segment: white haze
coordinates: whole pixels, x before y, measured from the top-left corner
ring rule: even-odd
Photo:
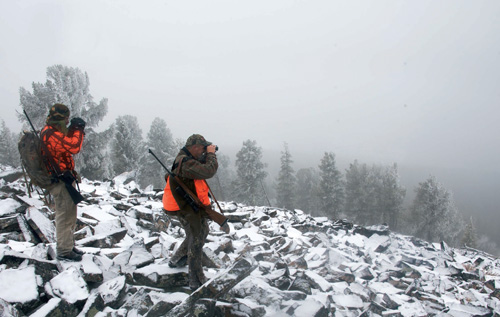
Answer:
[[[155,116],[165,119],[175,137],[184,139],[193,133],[201,133],[233,157],[246,139],[256,140],[270,166],[277,166],[283,142],[287,142],[295,161],[295,168],[317,166],[324,151],[334,152],[343,167],[355,159],[368,164],[399,164],[403,181],[412,186],[433,174],[454,192],[460,209],[467,214],[485,215],[484,226],[498,222],[499,155],[500,79],[500,1],[288,1],[75,1],[4,1],[0,3],[0,77],[1,117],[13,131],[20,130],[14,111],[19,111],[19,87],[30,89],[32,82],[45,82],[46,67],[56,64],[77,67],[88,73],[94,99],[109,98],[109,112],[101,127],[107,127],[120,115],[129,114],[137,116],[145,134]],[[408,187],[408,195],[412,195],[413,187]]]

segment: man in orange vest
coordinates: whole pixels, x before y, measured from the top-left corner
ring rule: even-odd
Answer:
[[[163,200],[163,206],[167,214],[177,217],[181,224],[184,230],[186,235],[185,239],[174,255],[170,258],[169,267],[179,267],[185,265],[186,259],[189,267],[189,286],[193,291],[206,282],[206,278],[202,269],[203,248],[209,229],[206,213],[202,210],[195,212],[185,200],[175,190],[178,186],[177,182],[166,173],[166,179],[167,183],[164,191]],[[178,154],[171,169],[174,174],[178,176],[191,192],[196,194],[202,204],[206,206],[210,205],[209,190],[205,180],[212,177],[216,174],[218,168],[218,164],[215,152],[217,147],[210,142],[206,141],[204,137],[198,134],[193,134],[188,139],[185,145]]]
[[[66,175],[71,175],[72,179],[76,179],[75,164],[74,160],[72,156],[80,152],[84,137],[85,122],[80,118],[72,118],[70,127],[66,127],[69,122],[70,110],[64,104],[54,104],[51,108],[46,121],[46,125],[41,132],[41,138],[61,172]],[[81,261],[83,252],[74,246],[74,234],[76,226],[77,214],[77,206],[73,201],[68,191],[64,182],[62,180],[51,185],[48,189],[55,201],[56,245],[57,257],[59,260],[76,261]]]

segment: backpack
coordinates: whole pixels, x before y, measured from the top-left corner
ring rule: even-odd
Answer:
[[[25,131],[18,143],[18,148],[20,155],[22,164],[31,180],[31,183],[42,188],[48,188],[53,182],[53,178],[48,171],[45,165],[43,156],[42,155],[40,138],[33,132],[29,131]]]

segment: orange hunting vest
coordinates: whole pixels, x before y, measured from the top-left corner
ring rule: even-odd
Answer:
[[[163,208],[167,211],[179,211],[180,209],[172,193],[169,181],[170,175],[167,179],[167,183],[165,187],[162,201],[163,203]],[[210,200],[208,195],[209,193],[209,189],[207,184],[205,180],[201,179],[195,179],[194,182],[197,196],[204,206],[210,205]]]

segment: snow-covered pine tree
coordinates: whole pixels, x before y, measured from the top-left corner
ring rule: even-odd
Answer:
[[[76,166],[80,174],[91,180],[98,180],[111,179],[114,175],[110,154],[111,143],[113,136],[113,127],[101,132],[96,132],[91,128],[86,129],[86,134],[84,143],[84,147],[82,147],[82,151],[78,154]]]
[[[46,117],[51,106],[55,103],[63,103],[70,109],[71,117],[80,117],[85,120],[87,127],[96,127],[108,112],[107,98],[103,98],[98,104],[93,101],[93,97],[90,93],[90,82],[87,73],[83,73],[80,69],[58,65],[47,67],[47,79],[45,84],[39,83],[32,83],[33,92],[30,92],[21,86],[20,91],[20,100],[21,106],[28,114],[36,129],[41,129],[45,124]],[[18,115],[19,120],[28,128],[27,119],[21,111]]]
[[[233,200],[232,195],[232,184],[235,178],[235,172],[231,169],[230,164],[230,160],[229,156],[221,153],[217,153],[218,167],[217,172],[215,176],[207,180],[207,182],[211,188],[216,198],[217,199],[222,201],[226,200]]]
[[[477,248],[478,244],[478,240],[476,230],[474,223],[473,217],[471,216],[465,228],[463,237],[462,238],[462,245],[465,246],[472,248]]]
[[[344,198],[344,185],[341,172],[336,167],[335,155],[332,153],[325,152],[319,166],[319,176],[320,176],[318,189],[319,207],[322,213],[332,219],[336,219],[340,214],[343,206]]]
[[[90,83],[88,75],[79,69],[60,65],[55,65],[47,68],[47,79],[45,83],[32,83],[33,93],[22,87],[20,89],[20,100],[21,106],[28,114],[35,128],[39,130],[45,125],[45,121],[50,107],[55,103],[63,103],[70,109],[71,117],[79,117],[86,121],[86,136],[80,154],[75,156],[76,166],[82,175],[91,179],[96,175],[103,176],[101,165],[104,164],[95,165],[97,161],[101,162],[104,154],[100,152],[94,152],[95,149],[106,149],[102,146],[103,136],[93,135],[96,133],[92,128],[97,127],[100,121],[102,121],[108,110],[108,101],[105,97],[97,104],[90,93]],[[24,113],[20,112],[18,116],[19,121],[24,123],[24,129],[30,129]],[[96,170],[91,170],[94,165]],[[85,162],[88,158],[91,162]]]
[[[360,224],[372,224],[373,212],[373,201],[370,205],[370,200],[374,197],[372,193],[373,189],[370,185],[370,172],[366,164],[360,164],[356,159],[347,170],[345,175],[346,179],[345,190],[345,205],[344,212],[347,218]]]
[[[317,193],[318,185],[318,180],[319,176],[317,170],[311,167],[312,168],[303,168],[298,170],[296,174],[297,181],[296,192],[296,204],[297,208],[302,210],[310,214],[319,215],[317,210],[318,206],[318,197]]]
[[[263,205],[267,203],[266,195],[263,188],[263,181],[268,174],[263,169],[267,166],[262,161],[262,149],[258,147],[256,141],[248,140],[243,142],[243,146],[237,154],[237,158],[235,163],[237,176],[233,184],[233,197],[239,202],[251,205]]]
[[[294,170],[292,166],[293,161],[292,156],[289,150],[287,143],[284,143],[284,151],[281,152],[281,167],[277,179],[276,189],[277,199],[277,206],[285,208],[290,210],[294,208],[295,204],[295,199],[294,195],[296,190],[296,178],[294,174]]]
[[[382,175],[380,186],[378,204],[377,210],[381,211],[381,221],[389,225],[392,230],[396,230],[400,229],[399,220],[401,216],[404,199],[406,194],[406,190],[400,183],[397,165],[396,163],[391,166],[386,168]]]
[[[14,167],[16,167],[20,165],[19,153],[17,147],[17,142],[18,136],[17,138],[15,134],[11,133],[10,129],[6,125],[4,120],[2,120],[0,132],[0,164],[8,165]]]
[[[129,115],[124,115],[117,118],[114,124],[113,131],[114,131],[111,149],[111,154],[115,176],[125,172],[137,171],[139,167],[139,163],[144,155],[150,155],[146,153],[146,151],[142,136],[142,131],[139,126],[137,117]]]
[[[416,196],[410,208],[410,220],[414,227],[413,234],[421,238],[430,242],[434,242],[445,241],[453,246],[459,243],[458,239],[464,228],[464,224],[455,206],[451,192],[447,190],[438,182],[434,176],[430,176],[427,180],[419,184],[416,190]]]
[[[170,169],[173,161],[177,153],[177,150],[174,139],[170,130],[167,126],[166,120],[156,117],[151,124],[150,129],[147,135],[146,145],[148,149],[151,149],[158,158]],[[153,185],[154,188],[163,188],[165,185],[165,180],[164,176],[166,172],[153,156],[147,153],[143,157],[139,168],[138,177],[139,183],[143,188],[149,185]]]
[[[393,166],[385,167],[374,165],[370,167],[355,160],[346,172],[346,202],[344,212],[348,218],[362,225],[369,225],[385,223],[393,229],[399,228],[399,221],[406,190],[399,183],[399,177],[396,163]]]

